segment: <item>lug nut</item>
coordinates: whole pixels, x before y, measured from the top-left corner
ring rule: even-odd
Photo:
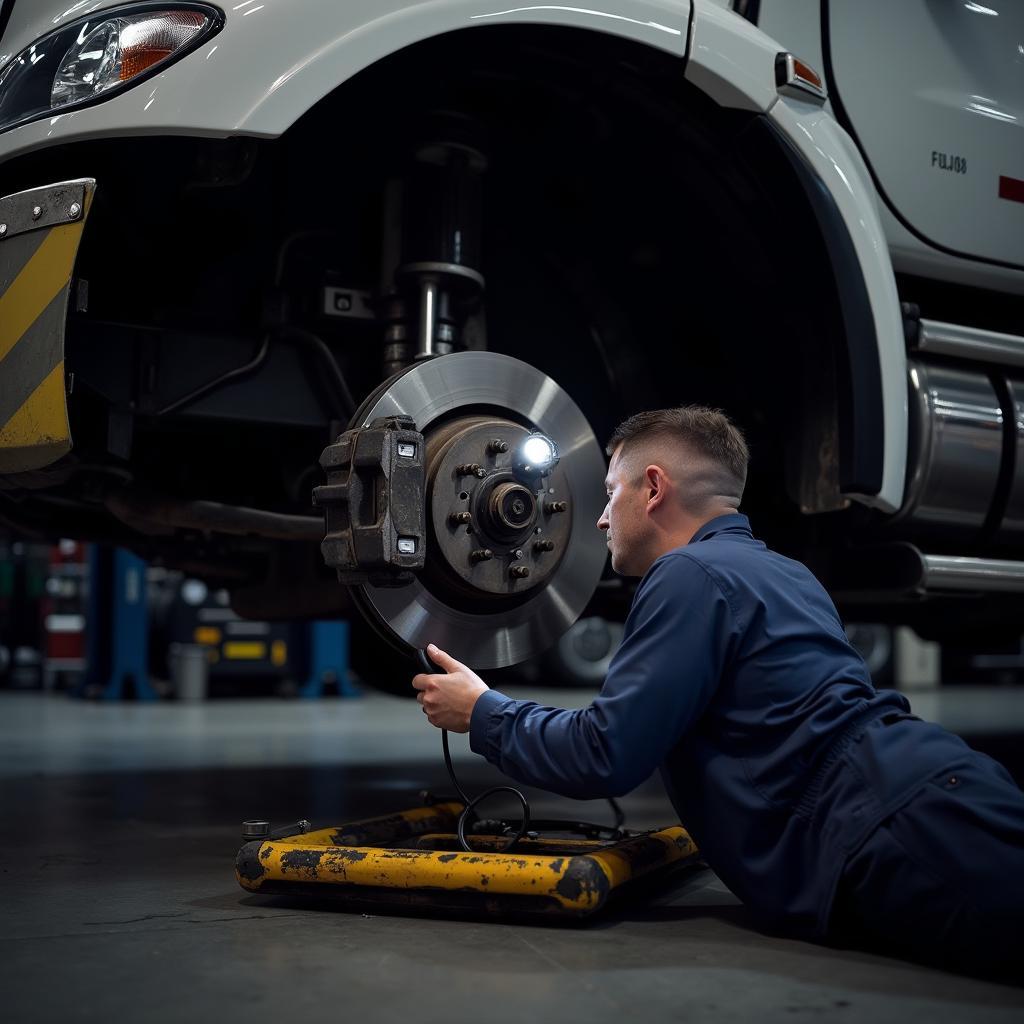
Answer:
[[[487,449],[490,454],[498,454],[507,452],[509,449],[509,444],[507,441],[500,439],[492,439],[488,444]]]
[[[493,553],[491,549],[484,548],[473,550],[470,555],[470,559],[473,564],[489,560],[493,558]]]
[[[535,542],[533,546],[533,550],[538,553],[543,552],[549,552],[554,550],[555,544],[550,540],[541,540]]]
[[[509,571],[512,578],[517,579],[527,578],[530,574],[530,570],[527,566],[519,564],[511,566]]]
[[[458,476],[467,476],[472,475],[482,479],[487,473],[480,464],[473,463],[460,465],[455,469]]]
[[[459,511],[461,512],[452,513],[449,517],[449,521],[451,525],[455,526],[468,524],[472,522],[472,514],[468,511]]]
[[[550,514],[557,513],[561,513],[566,511],[568,507],[568,503],[563,500],[548,502],[545,505],[545,511]]]

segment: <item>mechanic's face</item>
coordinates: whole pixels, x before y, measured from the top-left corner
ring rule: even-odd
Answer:
[[[597,523],[599,529],[606,531],[613,569],[620,574],[628,576],[642,576],[646,569],[643,559],[643,554],[647,532],[645,509],[648,497],[643,478],[632,479],[619,458],[622,448],[621,444],[613,454],[605,481],[608,502]]]

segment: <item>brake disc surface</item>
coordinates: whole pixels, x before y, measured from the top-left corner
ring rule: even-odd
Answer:
[[[492,585],[475,593],[464,585],[460,593],[438,582],[443,556],[436,541],[428,549],[426,571],[412,583],[395,589],[364,585],[353,588],[357,603],[379,632],[396,645],[421,649],[431,642],[477,670],[514,665],[548,648],[574,623],[590,598],[603,571],[607,552],[606,541],[595,524],[603,509],[605,460],[588,421],[570,397],[550,378],[532,366],[511,357],[491,352],[459,352],[419,363],[387,382],[364,402],[350,425],[362,427],[379,417],[411,416],[428,442],[463,417],[501,418],[523,428],[538,430],[554,440],[559,450],[557,498],[567,504],[568,530],[560,520],[557,534],[561,539],[554,568],[539,569],[543,582],[523,581],[503,597],[495,596]],[[437,521],[448,505],[427,495],[427,512],[435,532],[444,532],[446,523]],[[432,486],[451,486],[449,479]]]

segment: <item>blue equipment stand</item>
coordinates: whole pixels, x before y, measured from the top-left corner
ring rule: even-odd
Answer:
[[[91,545],[89,552],[89,591],[87,617],[87,669],[78,693],[98,696],[105,700],[116,700],[131,696],[144,701],[158,700],[158,695],[150,684],[148,674],[148,630],[146,562],[127,551],[103,545]]]
[[[332,680],[336,686],[338,695],[344,697],[358,696],[359,692],[349,679],[349,622],[338,620],[321,620],[308,623],[309,679],[298,689],[298,696],[305,698],[317,698],[323,696],[325,684]]]

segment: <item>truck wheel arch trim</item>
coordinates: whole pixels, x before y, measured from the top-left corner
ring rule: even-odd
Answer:
[[[884,464],[884,425],[874,411],[883,408],[881,367],[878,352],[878,340],[864,277],[854,247],[832,194],[778,129],[768,121],[772,132],[799,180],[812,210],[830,257],[844,328],[844,344],[838,354],[840,456],[839,477],[840,490],[847,494],[876,494],[882,489]]]
[[[30,122],[3,133],[0,159],[42,145],[113,134],[184,134],[214,136],[245,135],[278,138],[314,105],[365,69],[415,44],[463,30],[488,26],[536,25],[584,30],[636,41],[682,59],[686,57],[690,3],[667,0],[606,0],[581,6],[500,4],[490,0],[434,0],[425,4],[399,0],[340,5],[334,0],[304,0],[304,18],[296,19],[294,0],[265,0],[261,7],[228,12],[224,27],[212,41],[154,76],[142,104],[131,89],[85,108]],[[41,2],[19,23],[17,7],[3,45],[16,53],[66,20],[59,7]],[[251,57],[256,51],[264,58],[258,63]]]
[[[847,496],[885,512],[898,511],[904,497],[908,436],[907,370],[904,334],[894,273],[868,175],[850,140],[830,116],[809,104],[780,99],[768,113],[768,120],[778,131],[812,207],[830,253],[846,331],[845,355],[850,384],[845,436],[854,447],[841,470],[844,476],[842,490]]]
[[[315,103],[362,71],[412,45],[466,29],[526,25],[561,27],[616,36],[659,49],[681,58],[686,56],[690,4],[670,4],[653,0],[619,0],[584,6],[548,5],[499,6],[497,10],[482,10],[480,0],[444,0],[438,3],[408,5],[360,25],[317,54],[321,73],[326,75],[315,88]],[[263,100],[249,111],[239,129],[248,133],[280,133],[297,120],[313,103],[306,103],[302,110],[293,106],[289,113],[277,109],[285,103],[280,89],[296,75],[306,73],[311,62],[301,62],[277,79]],[[337,63],[330,58],[337,45],[347,45],[355,60],[342,81],[332,80]]]
[[[693,0],[685,76],[687,80],[722,106],[758,112],[766,112],[778,98],[775,74],[775,61],[779,53],[787,49],[741,16],[706,0]]]
[[[885,512],[895,512],[903,502],[907,453],[908,419],[905,346],[894,274],[868,170],[857,149],[831,116],[813,104],[777,95],[774,76],[775,58],[787,49],[745,19],[706,0],[693,0],[690,48],[684,77],[721,105],[766,114],[812,208],[830,256],[845,327],[846,344],[839,356],[840,371],[845,365],[848,386],[840,401],[840,484],[843,494]]]

